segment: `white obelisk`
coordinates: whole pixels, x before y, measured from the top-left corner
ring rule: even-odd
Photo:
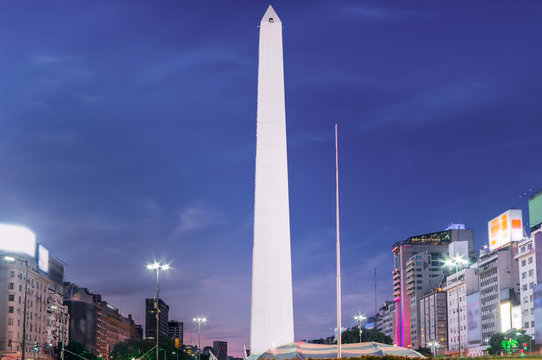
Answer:
[[[250,346],[251,357],[262,353],[272,348],[289,343],[294,341],[292,284],[291,263],[287,153],[285,114],[282,33],[282,23],[270,5],[260,23],[258,84],[256,166],[252,284],[251,333]]]

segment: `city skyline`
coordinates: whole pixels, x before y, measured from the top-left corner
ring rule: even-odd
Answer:
[[[251,246],[252,242],[258,41],[258,24],[269,2],[182,4],[151,4],[135,1],[128,4],[67,4],[63,2],[0,5],[0,30],[9,35],[0,40],[0,74],[4,80],[0,86],[0,223],[17,223],[29,227],[52,254],[65,261],[66,279],[101,295],[125,315],[132,313],[137,324],[144,324],[144,299],[153,296],[155,277],[144,266],[154,260],[171,262],[173,269],[160,278],[160,296],[170,307],[170,318],[185,322],[185,341],[189,343],[192,316],[205,314],[210,320],[202,329],[202,346],[217,340],[228,341],[229,352],[239,356],[249,342]],[[527,224],[526,200],[518,195],[541,186],[542,171],[537,165],[542,130],[541,111],[537,103],[541,95],[539,62],[542,52],[536,41],[542,33],[537,17],[542,5],[529,1],[520,9],[512,4],[484,2],[416,3],[344,2],[300,4],[277,1],[272,3],[284,23],[284,50],[292,251],[295,339],[329,336],[335,323],[335,235],[333,123],[339,123],[343,305],[343,325],[354,326],[353,314],[374,311],[373,269],[377,268],[378,306],[392,298],[393,243],[414,235],[444,230],[450,222],[464,222],[474,230],[477,249],[487,242],[487,222],[509,208],[521,207]]]

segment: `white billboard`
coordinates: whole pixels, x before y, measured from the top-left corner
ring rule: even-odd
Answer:
[[[501,328],[501,332],[505,332],[511,329],[511,306],[509,302],[504,303],[500,304],[500,310]]]
[[[512,307],[511,312],[512,318],[511,323],[512,321],[512,328],[517,329],[522,329],[522,322],[521,305],[517,305],[517,306]]]
[[[43,271],[43,272],[48,273],[49,269],[49,251],[45,247],[40,244],[39,246],[38,244],[38,268]]]
[[[27,255],[33,257],[35,256],[36,244],[35,234],[30,230],[22,226],[7,224],[0,224],[0,250],[9,253],[18,253]]]
[[[512,209],[505,212],[488,222],[489,246],[490,251],[508,244],[512,241],[518,241],[524,238],[523,231],[522,210],[518,209]]]
[[[480,343],[482,338],[481,333],[481,314],[480,293],[478,292],[467,296],[467,318],[468,338],[469,344],[473,344]]]

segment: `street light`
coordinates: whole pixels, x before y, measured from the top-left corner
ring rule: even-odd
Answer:
[[[157,262],[151,263],[146,266],[148,270],[156,270],[156,279],[157,283],[156,290],[156,300],[155,304],[156,318],[156,360],[159,360],[159,311],[160,313],[159,306],[159,274],[161,270],[166,272],[170,268],[169,264],[161,264]]]
[[[428,344],[433,350],[433,356],[437,357],[438,356],[437,349],[441,346],[439,342],[435,340],[436,341],[429,342]]]
[[[359,332],[360,344],[362,341],[362,326],[363,322],[368,318],[366,316],[359,313],[353,317],[359,323],[358,328],[359,326]]]
[[[207,318],[203,317],[198,317],[193,319],[193,322],[197,322],[198,326],[198,360],[200,360],[201,348],[200,335],[200,331],[201,323],[205,323],[207,320]]]
[[[10,262],[14,262],[17,260],[25,263],[24,289],[23,302],[24,302],[23,307],[23,311],[22,334],[22,346],[21,359],[24,360],[25,356],[26,324],[27,301],[27,287],[28,265],[28,261],[23,259],[12,257],[14,256],[4,256],[4,260]]]
[[[460,318],[459,295],[459,279],[456,275],[457,289],[456,288],[457,297],[456,295],[457,305],[458,328],[458,340],[459,354],[460,358],[462,357],[461,340],[461,329]],[[445,260],[444,265],[451,269],[455,267],[455,272],[457,274],[459,265],[464,265],[468,264],[468,260],[463,259],[461,256],[458,255],[453,258]]]

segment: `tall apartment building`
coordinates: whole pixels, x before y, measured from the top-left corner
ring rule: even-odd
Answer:
[[[145,301],[145,337],[154,339],[156,335],[156,319],[155,298],[147,298]],[[159,299],[159,334],[167,335],[169,330],[168,321],[169,310],[169,306],[161,299]]]
[[[432,252],[420,253],[412,256],[406,264],[407,292],[410,298],[410,304],[411,340],[413,349],[421,346],[422,340],[421,331],[422,323],[420,320],[421,315],[420,306],[420,298],[434,289],[441,287],[444,279],[444,268],[442,265],[447,253],[447,247],[437,249],[433,249]]]
[[[168,334],[170,338],[174,341],[177,348],[181,348],[182,347],[184,343],[183,334],[183,322],[181,322],[174,320],[172,320],[168,322]]]
[[[70,341],[76,341],[80,343],[87,349],[94,354],[102,358],[109,358],[110,350],[118,343],[126,340],[135,338],[137,335],[136,327],[130,315],[127,317],[122,316],[115,307],[102,300],[101,295],[91,293],[85,288],[81,288],[72,283],[65,283],[65,303],[68,307],[70,315],[70,322],[69,333]]]
[[[406,240],[395,243],[392,250],[394,257],[393,285],[395,308],[393,320],[393,336],[394,344],[406,347],[416,347],[420,345],[419,302],[419,298],[438,285],[442,278],[442,266],[441,262],[448,252],[448,245],[455,241],[466,241],[469,249],[474,249],[474,239],[472,230],[459,226],[442,231],[410,237]],[[420,259],[415,258],[419,255]]]
[[[213,341],[213,351],[217,359],[218,360],[226,360],[228,359],[227,350],[227,342],[223,341]]]
[[[68,310],[68,306],[63,304],[63,294],[52,291],[50,286],[47,303],[48,302],[46,325],[47,325],[46,332],[46,343],[54,347],[58,346],[63,341],[66,346],[69,342],[68,332],[69,326],[69,320],[70,318]]]
[[[49,347],[49,334],[56,330],[52,328],[59,323],[48,323],[49,295],[49,286],[53,285],[58,276],[63,277],[63,268],[60,263],[49,257],[49,251],[42,245],[36,242],[34,233],[28,229],[21,226],[6,224],[0,224],[0,357],[7,359],[21,359],[23,350],[23,326],[26,334],[25,341],[24,358],[44,358],[50,356]],[[34,343],[36,343],[38,351],[34,351]],[[52,270],[56,271],[53,277]]]
[[[533,289],[537,284],[537,277],[536,256],[535,251],[536,245],[542,246],[539,241],[542,241],[542,233],[537,237],[535,231],[530,237],[526,238],[518,243],[518,253],[515,257],[518,265],[518,269],[520,285],[520,297],[522,324],[522,327],[528,335],[535,336],[535,331],[534,326],[535,322],[534,315]],[[538,238],[538,244],[536,244],[536,238]]]
[[[377,316],[376,325],[376,329],[386,335],[392,338],[393,334],[393,313],[395,309],[395,303],[392,301],[386,301],[379,309]]]
[[[443,289],[447,294],[448,340],[448,351],[460,353],[459,352],[461,342],[461,353],[464,354],[469,345],[469,341],[468,326],[469,322],[467,304],[467,296],[478,292],[479,285],[476,269],[470,268],[465,268],[448,275]]]
[[[25,358],[34,358],[34,341],[43,347],[46,343],[48,285],[50,281],[43,272],[40,272],[33,258],[19,254],[17,260],[10,262],[0,261],[0,310],[0,351],[6,358],[21,358],[23,329],[23,315],[26,311],[25,330],[26,334],[25,349]],[[24,306],[25,293],[25,276],[26,278],[26,310]],[[28,263],[28,272],[26,269]]]
[[[487,340],[494,334],[510,328],[510,324],[503,324],[511,318],[510,314],[506,314],[505,318],[501,318],[501,304],[505,305],[502,309],[507,309],[506,304],[512,307],[519,304],[520,284],[518,267],[515,258],[518,252],[518,242],[511,242],[488,253],[481,254],[477,264],[477,274],[479,278],[480,299],[481,307],[481,318],[482,342]]]
[[[441,349],[446,349],[448,346],[448,342],[447,299],[447,295],[445,291],[435,290],[421,297],[420,300],[420,316],[421,346],[429,348],[432,346],[428,345],[433,342],[438,342]]]

